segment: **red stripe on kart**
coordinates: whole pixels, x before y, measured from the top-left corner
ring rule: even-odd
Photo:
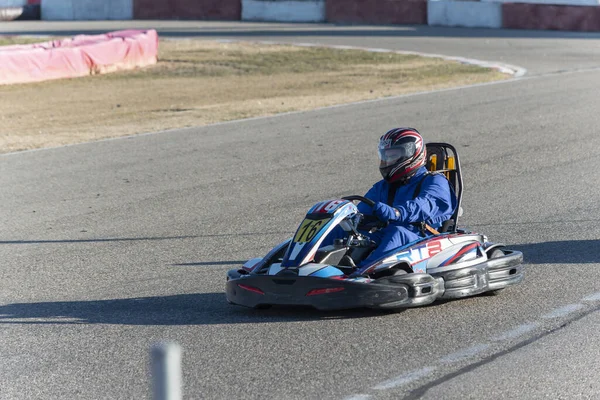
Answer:
[[[474,249],[475,248],[479,245],[478,243],[474,243],[472,244],[467,246],[462,249],[450,259],[447,261],[442,264],[446,265],[450,264],[459,258],[467,252]]]

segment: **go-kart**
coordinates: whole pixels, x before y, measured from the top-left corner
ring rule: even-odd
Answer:
[[[227,271],[226,298],[232,304],[256,308],[266,308],[273,305],[295,305],[310,306],[322,310],[344,309],[362,307],[384,309],[396,309],[426,305],[440,299],[455,299],[489,292],[496,293],[508,286],[519,283],[523,280],[522,252],[505,249],[504,245],[490,243],[484,235],[457,228],[457,220],[461,213],[462,181],[458,156],[454,147],[446,143],[428,143],[427,147],[428,169],[446,175],[457,198],[457,208],[451,218],[445,222],[438,232],[393,250],[367,265],[356,267],[376,246],[363,232],[383,228],[383,223],[371,220],[360,213],[353,201],[360,201],[373,206],[372,200],[359,196],[349,196],[317,203],[308,212],[293,237],[275,246],[265,257],[249,260],[241,268]],[[345,233],[344,238],[335,240],[332,245],[322,246],[325,237],[339,226]]]

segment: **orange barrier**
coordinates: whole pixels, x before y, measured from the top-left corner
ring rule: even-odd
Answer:
[[[92,36],[82,35],[67,39],[36,44],[7,46],[0,47],[0,84],[7,84],[24,83],[64,78],[70,78],[111,72],[147,66],[157,63],[158,43],[158,36],[155,30],[143,31],[127,30]]]

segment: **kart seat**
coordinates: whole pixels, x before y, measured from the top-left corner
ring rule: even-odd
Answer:
[[[447,143],[438,142],[426,143],[427,161],[427,169],[431,172],[435,172],[442,173],[447,178],[452,189],[457,199],[457,207],[451,218],[444,222],[442,226],[439,230],[440,233],[447,232],[456,232],[458,224],[458,217],[462,215],[462,209],[461,205],[463,189],[463,184],[460,166],[459,158],[455,147]]]

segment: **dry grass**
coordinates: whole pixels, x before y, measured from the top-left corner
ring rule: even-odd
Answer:
[[[224,43],[196,40],[162,40],[158,65],[145,69],[84,78],[0,87],[0,153],[66,144],[168,129],[202,125],[223,121],[293,111],[433,89],[505,79],[506,75],[490,70],[437,59],[398,54],[244,43]]]
[[[38,37],[13,36],[0,36],[0,46],[3,46],[19,44],[26,44],[39,43],[45,40],[45,39]]]

